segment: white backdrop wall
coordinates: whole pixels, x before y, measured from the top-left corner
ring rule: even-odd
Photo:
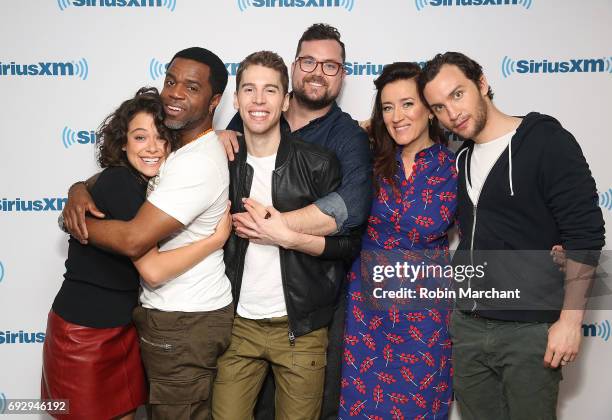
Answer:
[[[495,101],[502,110],[519,116],[533,110],[556,116],[577,138],[589,162],[600,192],[600,203],[609,227],[612,220],[612,173],[609,169],[612,80],[612,0],[141,0],[34,0],[3,2],[0,18],[0,233],[0,413],[7,398],[38,398],[42,348],[47,312],[61,283],[68,238],[57,230],[56,219],[70,183],[96,172],[92,131],[111,110],[143,85],[162,86],[164,66],[175,52],[188,46],[204,46],[218,53],[235,74],[235,64],[248,54],[265,48],[279,52],[290,64],[301,32],[313,22],[326,22],[338,27],[347,46],[347,78],[339,105],[359,120],[369,115],[373,98],[373,79],[382,64],[397,61],[424,61],[439,51],[460,50],[478,59],[496,93]],[[612,402],[608,396],[612,383],[612,340],[608,340],[612,311],[589,311],[581,358],[564,371],[559,410],[561,420],[612,418]],[[232,76],[215,120],[215,126],[222,129],[234,113],[231,103],[235,80]],[[554,73],[538,71],[536,65],[545,60],[562,71]]]

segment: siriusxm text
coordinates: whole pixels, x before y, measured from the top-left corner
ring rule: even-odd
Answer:
[[[525,74],[526,73],[571,73],[594,72],[605,72],[605,61],[602,59],[572,59],[568,61],[550,61],[545,59],[541,61],[531,60],[518,60],[516,63],[516,69],[517,73]]]
[[[252,0],[252,6],[257,7],[301,7],[341,7],[341,0]]]
[[[519,5],[519,0],[430,0],[426,5],[433,6],[485,6],[489,5],[493,6],[514,5]]]
[[[11,200],[3,197],[0,203],[0,211],[6,212],[10,212],[14,211],[19,212],[36,211],[34,212],[45,211],[61,211],[64,207],[67,201],[67,198],[61,198],[44,198],[32,200],[25,200],[18,198]]]
[[[72,0],[71,5],[78,7],[93,7],[97,6],[102,7],[162,7],[162,0]]]
[[[0,62],[0,75],[6,76],[8,75],[12,76],[16,75],[39,76],[73,76],[75,73],[74,65],[69,62],[40,62],[32,64],[20,64],[13,62],[5,63]]]
[[[37,343],[43,343],[45,339],[45,332],[24,332],[22,329],[17,332],[5,331],[0,331],[0,344],[14,344]]]

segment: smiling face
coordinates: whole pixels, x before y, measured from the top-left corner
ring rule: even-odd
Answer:
[[[338,96],[340,92],[345,73],[342,68],[335,76],[328,76],[322,72],[320,63],[313,71],[309,73],[302,70],[297,59],[292,65],[292,88],[295,98],[302,104],[311,109],[316,110],[324,108],[332,103]],[[298,57],[312,59],[319,62],[328,62],[343,63],[342,54],[342,49],[339,43],[334,40],[314,40],[302,42]]]
[[[462,71],[456,65],[445,64],[440,69],[439,73],[429,82],[425,86],[423,93],[432,110],[440,122],[448,129],[466,139],[477,139],[485,126],[487,121],[488,107],[487,98],[488,85],[484,77],[480,79],[480,84],[476,85],[472,80],[468,79]]]
[[[212,114],[219,102],[221,95],[213,95],[209,80],[210,70],[209,66],[193,60],[182,58],[175,58],[172,62],[167,71],[161,95],[166,115],[164,123],[168,128],[181,131],[182,136],[192,134],[196,135],[212,126]]]
[[[280,118],[283,112],[288,108],[289,98],[284,91],[279,71],[257,64],[251,64],[243,71],[239,85],[234,97],[234,106],[239,112],[244,123],[245,135],[265,135],[280,128]]]
[[[425,142],[429,139],[428,124],[430,113],[419,97],[416,81],[413,79],[399,79],[384,86],[381,93],[381,106],[383,118],[386,127],[389,134],[398,145],[405,146],[415,142]]]
[[[168,151],[168,142],[159,135],[153,116],[145,112],[138,112],[131,120],[128,125],[127,138],[127,142],[121,149],[126,153],[127,159],[131,166],[148,179],[158,174],[159,169],[165,158]]]

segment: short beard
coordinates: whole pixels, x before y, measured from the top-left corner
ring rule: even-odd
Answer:
[[[475,125],[474,130],[470,137],[472,139],[479,135],[482,131],[486,125],[488,114],[487,108],[485,100],[482,97],[479,105],[480,105],[474,117],[474,121]]]
[[[312,99],[306,96],[303,92],[295,89],[292,93],[296,100],[310,110],[314,111],[323,109],[331,104],[335,101],[336,97],[331,96],[327,95],[319,99]]]
[[[179,130],[185,127],[187,123],[186,122],[178,121],[173,121],[166,118],[164,121],[164,125],[168,128],[172,130]]]

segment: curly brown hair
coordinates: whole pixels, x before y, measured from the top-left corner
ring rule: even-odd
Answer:
[[[171,150],[176,150],[178,146],[178,139],[174,132],[166,127],[163,123],[165,116],[161,99],[158,90],[152,87],[143,87],[138,90],[133,98],[126,100],[112,113],[106,117],[96,132],[96,157],[99,165],[103,168],[114,166],[125,166],[130,167],[126,154],[122,149],[127,143],[127,136],[128,126],[133,117],[140,112],[144,112],[152,116],[160,136],[169,142]]]

